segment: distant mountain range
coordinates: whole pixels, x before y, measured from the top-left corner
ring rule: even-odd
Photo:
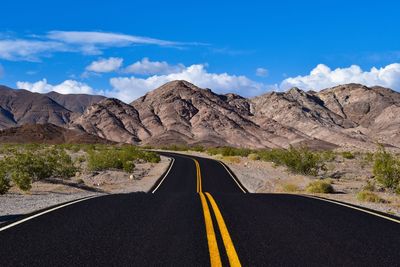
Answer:
[[[162,145],[179,144],[215,146],[232,146],[258,148],[275,148],[304,145],[314,148],[328,148],[343,147],[365,149],[370,148],[379,142],[389,146],[400,148],[400,94],[390,89],[379,87],[368,87],[358,84],[348,84],[326,89],[319,92],[303,91],[297,88],[293,88],[286,92],[272,92],[253,98],[244,98],[235,94],[218,95],[209,89],[202,89],[186,81],[174,81],[161,86],[129,104],[115,99],[89,95],[64,95],[53,92],[46,94],[39,94],[24,90],[15,90],[0,85],[0,130],[27,124],[53,124],[67,129],[118,142],[138,144]],[[27,141],[31,138],[25,134]]]

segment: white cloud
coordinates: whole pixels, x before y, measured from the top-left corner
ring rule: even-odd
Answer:
[[[308,90],[318,90],[343,84],[352,83],[359,83],[368,86],[373,86],[377,85],[391,88],[395,90],[400,90],[400,63],[394,63],[381,68],[372,67],[369,71],[364,71],[357,65],[353,65],[347,68],[338,68],[333,70],[324,64],[320,64],[309,73],[311,74],[304,76],[300,76],[288,78],[282,81],[279,89],[286,90],[292,87],[297,87]]]
[[[93,61],[90,65],[86,67],[86,71],[88,71],[100,73],[105,73],[112,72],[117,70],[122,66],[123,60],[122,58],[112,57],[111,57],[107,59],[100,59],[96,61]]]
[[[256,69],[256,76],[263,77],[264,77],[268,76],[269,72],[267,69],[259,67],[259,68]]]
[[[173,65],[171,65],[164,61],[160,62],[161,61],[151,61],[147,58],[144,58],[140,61],[138,61],[130,65],[125,68],[125,72],[127,73],[143,75],[165,74],[169,74],[178,72],[182,71],[185,67],[183,64]]]
[[[47,93],[53,91],[63,94],[95,94],[94,90],[89,86],[87,84],[83,83],[73,80],[67,80],[57,85],[52,85],[48,83],[46,79],[44,79],[33,83],[17,81],[17,89],[25,89],[33,92],[42,93]]]
[[[127,47],[135,45],[154,45],[166,47],[174,47],[178,48],[191,45],[204,45],[200,43],[195,43],[177,42],[146,37],[131,35],[116,33],[92,31],[49,31],[45,36],[35,35],[31,35],[26,38],[15,38],[7,34],[0,33],[0,59],[19,61],[37,61],[44,56],[49,56],[57,52],[70,52],[81,53],[87,55],[98,55],[102,54],[104,49],[116,47]]]
[[[244,76],[230,75],[226,73],[217,74],[215,73],[210,73],[206,70],[204,65],[199,64],[187,67],[179,72],[166,75],[155,75],[145,79],[134,77],[118,77],[110,79],[110,84],[112,85],[113,89],[107,92],[107,95],[118,98],[126,102],[129,102],[143,95],[149,91],[158,87],[168,82],[175,80],[185,80],[203,88],[209,88],[219,93],[235,92],[247,96],[253,96],[261,93],[268,89],[268,87],[261,83],[255,82]]]
[[[27,40],[19,39],[10,39],[8,40],[0,40],[0,58],[7,60],[15,60],[38,61],[40,56],[47,55],[53,52],[65,52],[71,50],[63,44],[58,42],[50,41]]]
[[[66,43],[75,44],[97,45],[110,46],[126,46],[134,44],[159,45],[160,46],[173,46],[184,45],[184,43],[169,41],[158,39],[146,37],[131,35],[116,33],[105,32],[87,31],[50,31],[47,35],[48,38],[53,40],[62,41]]]

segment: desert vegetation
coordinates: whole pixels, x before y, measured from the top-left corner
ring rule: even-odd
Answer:
[[[156,163],[160,161],[160,157],[155,152],[148,152],[133,146],[127,145],[118,146],[116,145],[74,144],[52,145],[35,144],[17,145],[8,144],[0,146],[0,194],[5,194],[13,185],[24,191],[30,191],[33,182],[43,180],[54,177],[64,179],[68,179],[74,176],[77,172],[86,171],[115,170],[121,170],[131,173],[135,167],[135,162],[139,161]]]

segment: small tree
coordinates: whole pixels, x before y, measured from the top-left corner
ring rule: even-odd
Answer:
[[[383,146],[380,146],[379,151],[375,154],[374,158],[373,173],[378,183],[379,183],[386,188],[392,189],[396,189],[399,187],[400,177],[400,160],[396,158],[391,154],[386,151]]]

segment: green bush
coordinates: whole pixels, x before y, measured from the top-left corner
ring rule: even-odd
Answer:
[[[99,150],[88,150],[88,166],[90,170],[96,171],[112,169],[117,169],[121,170],[134,168],[133,161],[140,159],[148,162],[155,163],[159,163],[160,159],[159,155],[153,152],[149,152],[140,150],[132,146],[128,146],[116,147],[115,146],[111,147],[99,148]],[[128,167],[131,163],[126,163],[130,161],[133,165]]]
[[[209,148],[207,151],[208,154],[213,155],[221,154],[223,156],[236,156],[247,157],[250,153],[254,152],[250,149],[241,148],[227,147],[219,147],[215,148]]]
[[[198,152],[204,152],[205,150],[205,148],[204,147],[200,145],[197,145],[192,147],[191,146],[190,150]]]
[[[135,167],[135,164],[131,161],[125,161],[123,164],[123,169],[125,172],[132,173]]]
[[[326,169],[323,158],[318,153],[310,151],[309,149],[305,147],[295,148],[291,146],[288,150],[278,149],[266,150],[262,150],[258,152],[261,160],[267,161],[271,161],[278,165],[283,165],[287,167],[291,172],[298,173],[308,175],[316,175],[322,170]]]
[[[354,159],[355,157],[355,156],[352,152],[348,151],[345,151],[341,153],[342,157],[346,159]]]
[[[320,153],[320,155],[323,160],[327,162],[331,162],[335,160],[336,158],[336,153],[330,150],[326,150],[328,151],[324,151]]]
[[[365,153],[365,154],[363,158],[363,161],[367,162],[365,163],[370,163],[374,161],[374,154],[370,152],[369,152]]]
[[[332,185],[328,182],[322,180],[318,180],[309,183],[306,188],[306,191],[310,193],[333,193],[334,191],[334,189]]]
[[[73,177],[77,169],[73,164],[70,156],[62,149],[52,147],[50,148],[45,148],[34,145],[30,146],[26,145],[21,147],[12,154],[6,156],[2,164],[4,166],[0,168],[4,174],[4,177],[10,177],[13,182],[22,190],[26,191],[30,189],[32,181],[42,180],[54,176],[64,178]]]
[[[391,154],[385,151],[384,147],[380,147],[379,151],[375,154],[374,158],[373,173],[377,182],[381,184],[383,187],[395,190],[399,188],[400,178],[400,160]]]
[[[26,191],[30,190],[32,186],[31,187],[32,180],[30,175],[29,174],[29,173],[22,171],[18,171],[16,170],[11,172],[11,176],[13,181],[21,190]]]
[[[11,186],[10,183],[10,181],[7,174],[7,170],[5,166],[4,161],[1,161],[0,164],[0,195],[7,193]]]
[[[384,200],[374,193],[370,191],[365,190],[358,192],[357,196],[356,196],[358,200],[362,201],[378,203],[382,203],[385,202]]]
[[[248,158],[251,160],[260,160],[260,156],[256,153],[252,153],[248,155]]]

